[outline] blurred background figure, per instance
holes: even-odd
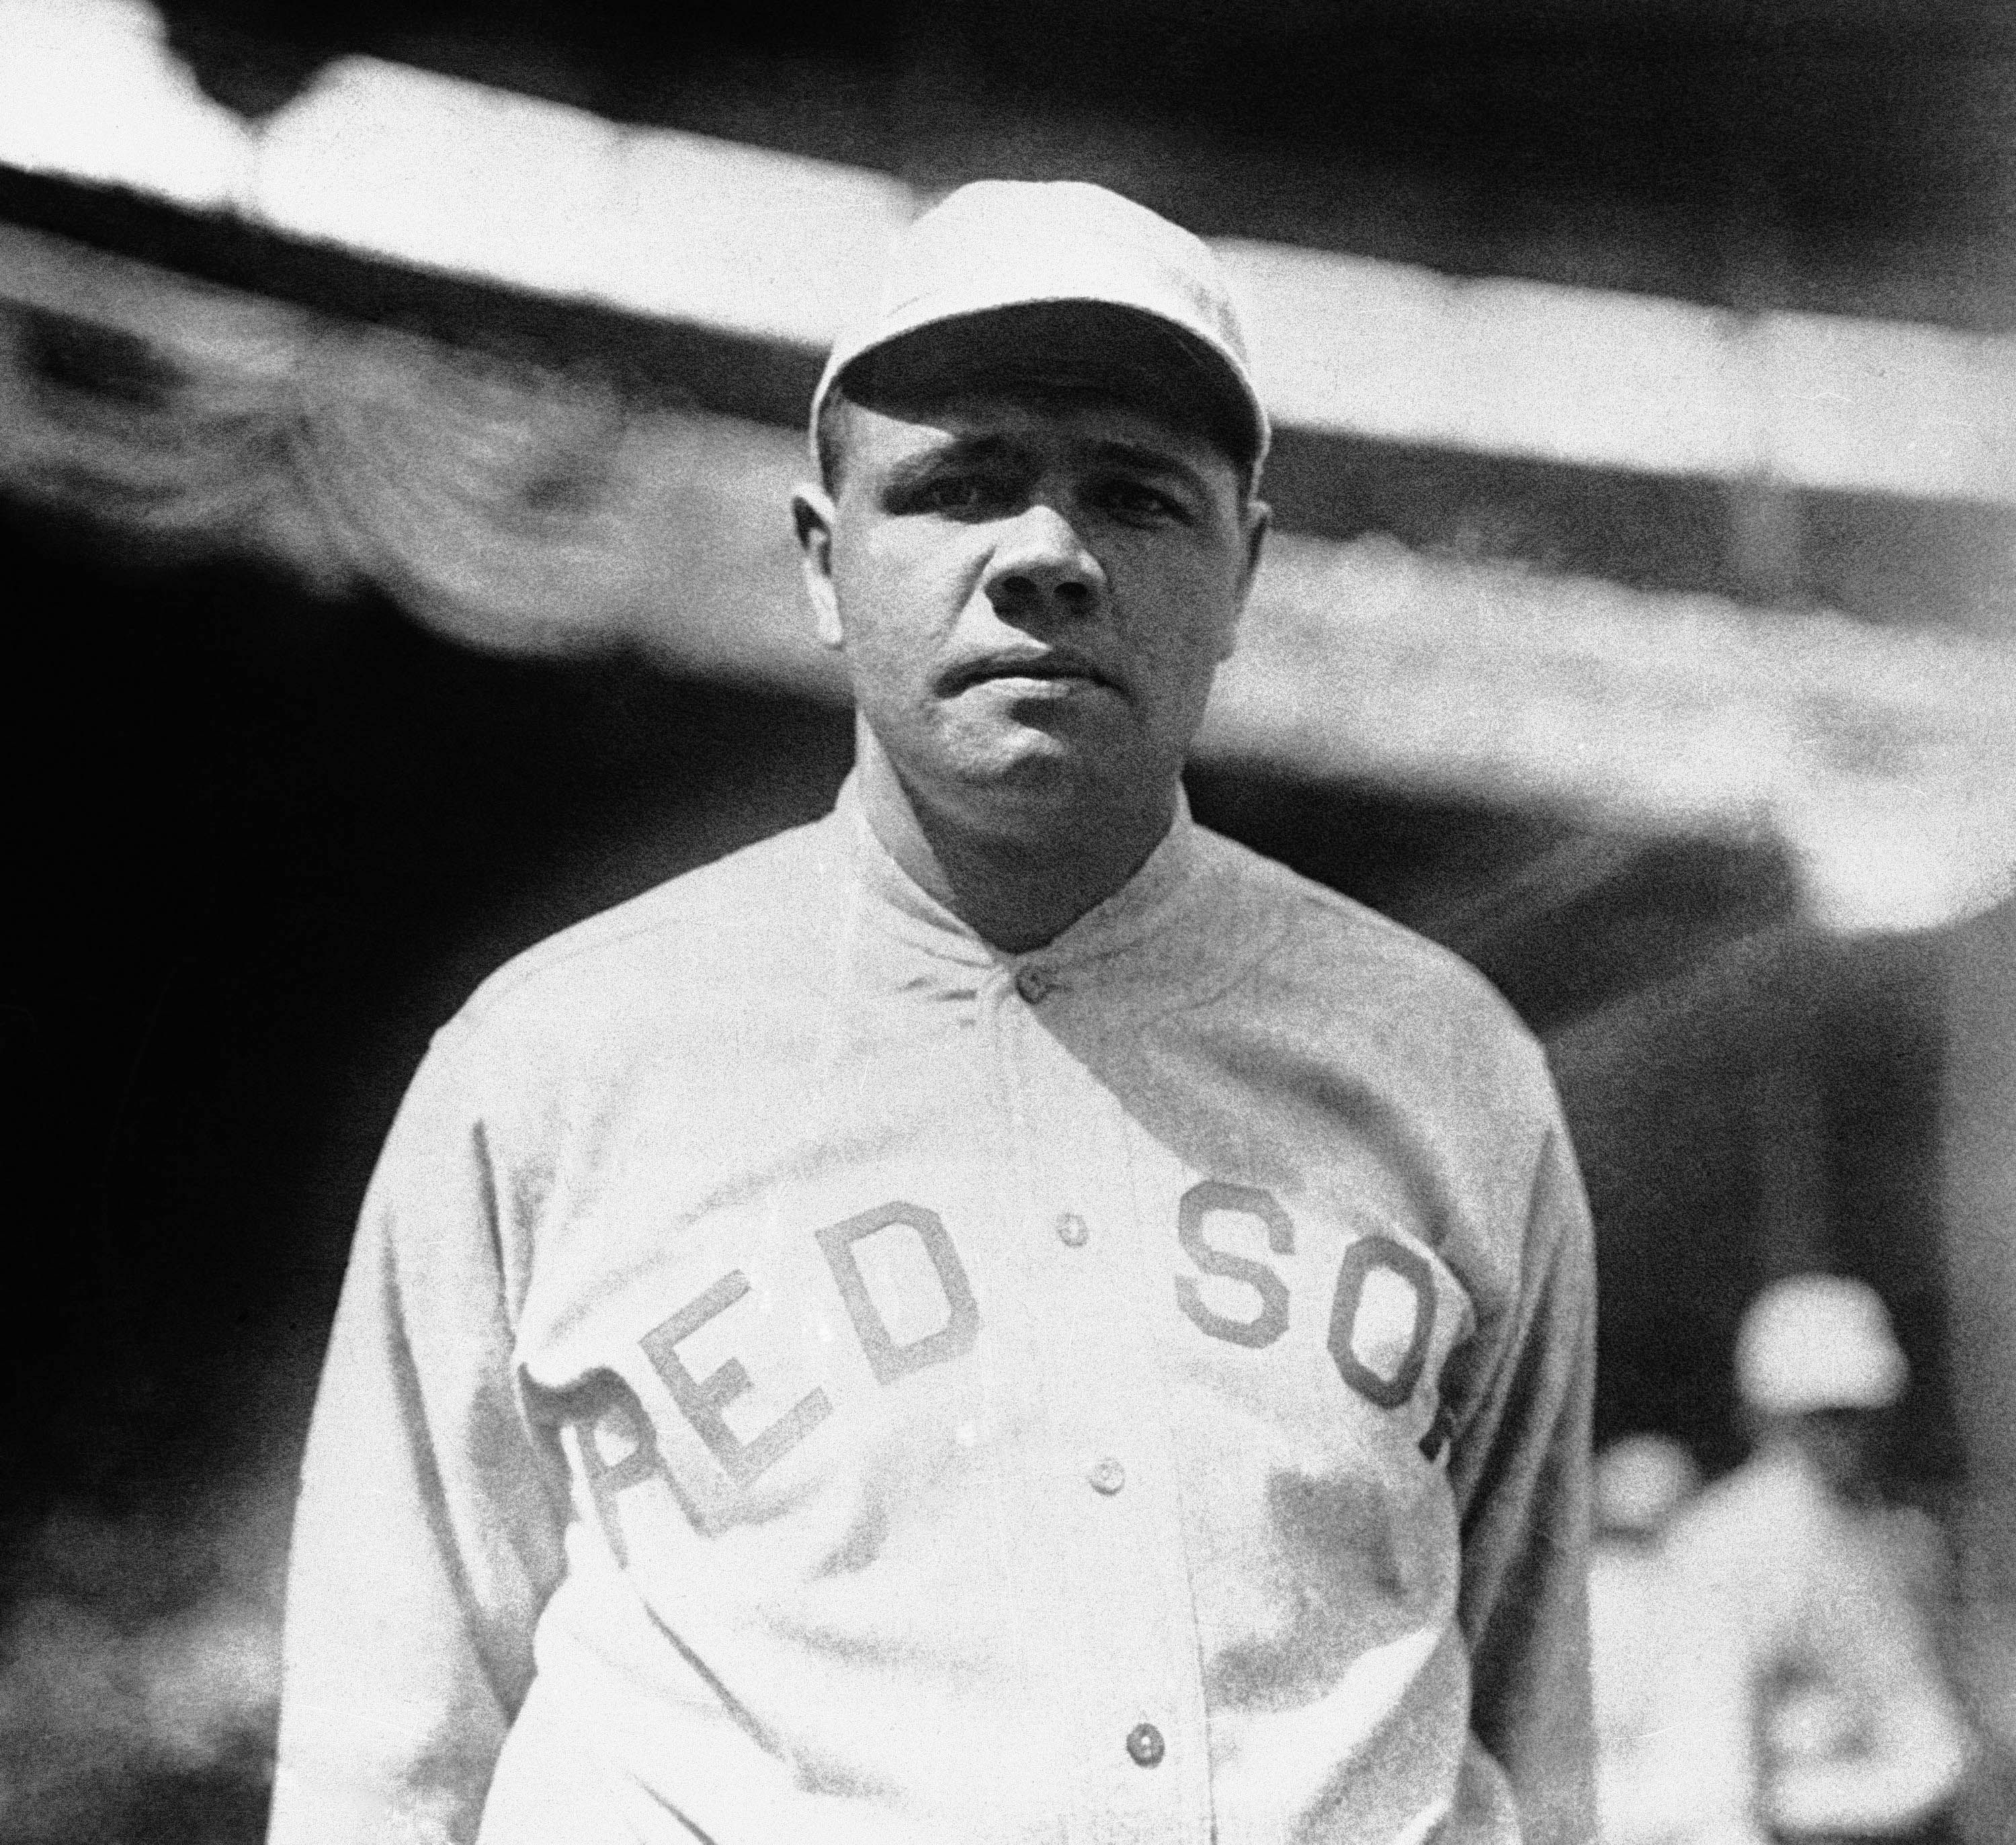
[[[1596,1458],[1589,1588],[1593,1684],[1598,1745],[1597,1777],[1602,1845],[1759,1845],[1766,1836],[1752,1821],[1753,1791],[1748,1729],[1740,1699],[1714,1678],[1728,1673],[1739,1651],[1715,1620],[1718,1608],[1694,1606],[1667,1547],[1669,1527],[1701,1486],[1701,1470],[1685,1445],[1665,1435],[1640,1433],[1612,1441]]]
[[[1942,1539],[1924,1515],[1883,1505],[1877,1494],[1885,1417],[1902,1397],[1908,1372],[1881,1299],[1860,1281],[1813,1273],[1776,1282],[1751,1303],[1738,1329],[1736,1381],[1754,1440],[1751,1458],[1705,1491],[1674,1520],[1669,1547],[1690,1627],[1688,1696],[1699,1702],[1738,1703],[1754,1742],[1754,1808],[1769,1838],[1801,1843],[1877,1838],[1931,1841],[1949,1836],[1944,1819],[1964,1781],[1970,1751],[1967,1732],[1942,1666],[1936,1627],[1950,1592]]]

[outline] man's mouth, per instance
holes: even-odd
[[[947,690],[955,694],[981,684],[1007,681],[1053,682],[1062,687],[1074,683],[1085,683],[1111,689],[1118,689],[1111,677],[1086,658],[1067,650],[1049,650],[1041,653],[1014,653],[988,656],[956,667],[947,677]]]

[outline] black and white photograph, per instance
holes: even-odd
[[[2016,1839],[2016,15],[1991,0],[850,0],[715,8],[437,0],[0,0],[0,556],[13,653],[3,1113],[12,1139],[0,1539],[0,1842],[31,1845],[2001,1845]]]

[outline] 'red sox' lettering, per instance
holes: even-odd
[[[815,1234],[873,1377],[886,1387],[918,1371],[955,1361],[972,1350],[982,1326],[980,1307],[952,1235],[936,1212],[898,1199],[821,1228]],[[1413,1396],[1424,1367],[1437,1314],[1432,1272],[1420,1254],[1389,1235],[1374,1233],[1347,1247],[1334,1287],[1325,1343],[1341,1379],[1359,1396],[1384,1409],[1396,1408]],[[1215,1219],[1242,1218],[1258,1228],[1271,1255],[1292,1257],[1296,1247],[1294,1222],[1276,1198],[1262,1189],[1209,1179],[1190,1186],[1178,1203],[1177,1241],[1200,1275],[1232,1282],[1251,1293],[1253,1310],[1244,1315],[1221,1311],[1208,1300],[1196,1275],[1179,1273],[1174,1284],[1179,1309],[1206,1336],[1255,1351],[1276,1343],[1290,1327],[1291,1289],[1283,1275],[1264,1261],[1225,1247],[1209,1234]],[[754,1438],[744,1441],[729,1425],[723,1410],[752,1387],[746,1367],[731,1357],[704,1378],[695,1376],[679,1354],[679,1345],[751,1291],[746,1275],[733,1269],[644,1336],[640,1346],[679,1409],[733,1482],[746,1486],[782,1458],[833,1412],[826,1390],[815,1386]],[[945,1318],[936,1329],[899,1343],[868,1288],[856,1253],[864,1239],[890,1231],[914,1236],[943,1294]],[[663,1467],[646,1430],[625,1427],[625,1458],[612,1466],[585,1436],[581,1447],[594,1498],[607,1523],[616,1492]]]

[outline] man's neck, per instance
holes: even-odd
[[[982,826],[907,789],[884,754],[865,737],[858,758],[857,783],[865,815],[883,847],[917,885],[999,949],[1017,954],[1042,947],[1121,889],[1143,865],[1168,833],[1176,806],[1176,789],[1172,785],[1162,801],[1117,813],[1090,803],[1024,814],[1000,825]]]

